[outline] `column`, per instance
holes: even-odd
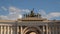
[[[45,33],[45,26],[43,26],[43,34]]]
[[[15,33],[16,34],[17,34],[17,26],[15,26],[15,31],[14,29]]]
[[[6,33],[8,34],[8,26],[6,26]]]
[[[48,34],[48,25],[46,25],[46,34]]]
[[[12,30],[13,27],[11,25],[11,34],[13,34],[13,28]]]
[[[21,25],[21,34],[23,34],[23,27]]]
[[[52,27],[53,31],[52,29],[53,33],[54,34],[54,27]]]
[[[51,27],[49,27],[49,34],[51,34]]]
[[[4,34],[4,26],[2,26],[2,34]]]
[[[17,34],[19,34],[19,25],[17,28]]]
[[[60,26],[59,28],[59,34],[60,34]]]
[[[0,34],[1,34],[1,24],[0,26]]]
[[[7,26],[8,30],[7,34],[8,33],[9,34],[9,26]]]
[[[12,26],[13,34],[15,34],[15,28],[16,27]]]
[[[6,26],[4,26],[4,34],[6,34]]]
[[[3,34],[3,26],[1,26],[1,34]]]
[[[11,34],[11,26],[9,26],[9,34]]]
[[[21,26],[19,26],[19,34],[21,34]]]
[[[58,34],[57,31],[58,33],[57,29],[57,25],[56,28],[56,34]]]

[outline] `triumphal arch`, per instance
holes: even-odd
[[[60,34],[60,20],[49,20],[45,18],[42,18],[40,14],[37,13],[36,15],[33,10],[29,13],[28,14],[24,14],[24,17],[22,19],[12,20],[0,20],[0,34]]]

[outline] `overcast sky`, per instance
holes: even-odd
[[[60,20],[60,0],[0,0],[0,19],[6,20],[4,19],[13,20],[14,20],[18,18],[22,18],[22,14],[29,13],[34,7],[34,12],[37,13],[41,14],[43,18],[51,19],[55,19]]]

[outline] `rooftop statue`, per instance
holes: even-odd
[[[35,10],[33,9],[30,14],[30,17],[34,17],[35,15],[33,11]]]
[[[34,9],[29,12],[31,13],[25,14],[24,13],[24,17],[20,20],[25,21],[39,21],[48,20],[46,18],[42,18],[41,16],[42,15],[38,13],[34,13]]]
[[[29,17],[40,17],[42,16],[38,13],[36,14],[35,15],[34,10],[35,9],[31,10],[30,14],[24,14],[24,16]]]

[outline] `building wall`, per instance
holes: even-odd
[[[34,32],[42,34],[60,34],[60,23],[54,23],[52,22],[48,23],[42,22],[13,22],[15,23],[11,22],[12,23],[5,22],[7,23],[0,23],[0,34],[26,34],[32,32]]]

